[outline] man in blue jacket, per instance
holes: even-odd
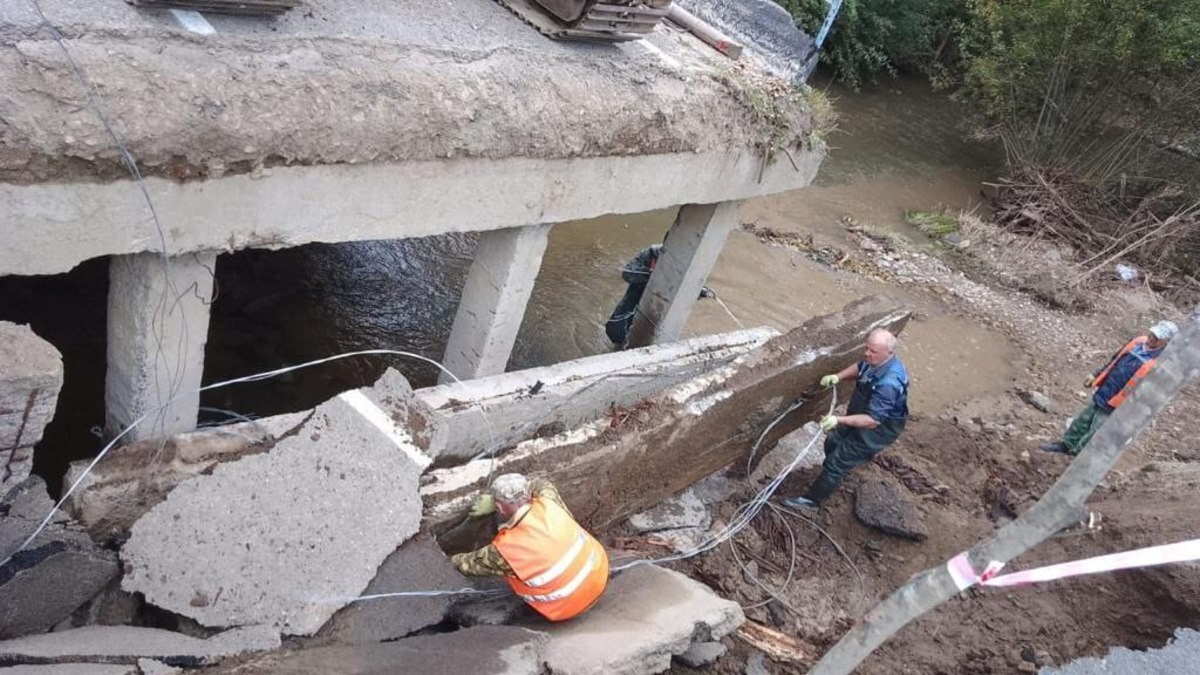
[[[622,348],[626,345],[630,329],[639,305],[653,271],[664,248],[662,244],[654,244],[642,250],[622,268],[621,273],[623,279],[628,285],[626,292],[613,311],[605,326],[606,334],[615,347]],[[701,289],[700,298],[716,298],[716,293],[706,286]]]
[[[906,426],[908,415],[907,399],[909,380],[905,366],[895,354],[897,339],[890,331],[879,329],[868,336],[862,360],[838,373],[827,375],[820,380],[821,385],[830,389],[843,380],[855,379],[855,389],[844,416],[828,415],[820,421],[821,429],[828,434],[824,446],[826,456],[820,476],[804,496],[782,500],[784,505],[795,508],[816,508],[835,491],[847,474],[855,468],[870,461],[895,441]]]
[[[1123,403],[1128,396],[1153,368],[1159,355],[1179,330],[1173,322],[1164,320],[1154,325],[1147,334],[1134,337],[1104,365],[1087,378],[1085,386],[1096,390],[1088,406],[1075,417],[1061,441],[1041,445],[1041,450],[1076,456],[1082,450],[1115,409]]]

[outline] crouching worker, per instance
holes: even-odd
[[[603,546],[576,522],[554,486],[544,478],[529,481],[522,474],[503,474],[494,479],[490,492],[477,499],[471,511],[473,518],[496,513],[503,522],[491,544],[471,552],[454,555],[451,560],[461,573],[468,576],[503,576],[513,591],[535,610],[551,621],[562,621],[580,615],[592,606],[605,590],[609,574],[609,561]]]

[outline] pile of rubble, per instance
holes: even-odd
[[[12,557],[0,571],[0,663],[68,672],[72,664],[91,672],[148,673],[215,665],[242,673],[360,672],[402,660],[414,670],[528,673],[660,673],[677,657],[690,664],[712,661],[725,650],[718,642],[744,622],[740,607],[683,574],[646,564],[616,574],[601,601],[581,618],[561,624],[546,624],[508,594],[356,599],[363,595],[461,589],[471,584],[456,572],[445,554],[474,547],[490,536],[482,519],[463,528],[467,505],[495,473],[517,471],[553,479],[580,520],[600,536],[624,526],[665,537],[676,550],[690,550],[715,527],[703,504],[728,498],[719,479],[700,480],[741,461],[773,420],[762,447],[779,446],[751,468],[748,479],[764,481],[788,460],[789,443],[811,444],[813,428],[788,436],[828,404],[828,394],[815,386],[819,376],[852,362],[867,332],[878,327],[901,329],[908,315],[872,298],[779,335],[761,330],[618,354],[414,392],[400,374],[389,370],[374,386],[344,393],[307,412],[116,448],[85,476],[86,463],[76,464],[68,478],[81,484],[67,502],[72,518],[62,514],[18,552],[53,506],[37,476],[21,480],[0,503],[0,554]],[[491,459],[463,460],[480,449],[510,448]],[[801,394],[811,399],[782,417]],[[32,391],[58,391],[40,380]]]

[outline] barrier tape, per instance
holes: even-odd
[[[1084,575],[1200,560],[1200,538],[1187,541],[1138,549],[1036,568],[997,576],[1004,563],[990,562],[982,574],[976,574],[965,551],[947,561],[947,570],[960,592],[974,585],[993,587],[1006,587],[1038,583]]]

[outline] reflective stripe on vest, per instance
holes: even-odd
[[[525,581],[525,585],[536,588],[544,586],[554,581],[566,571],[582,551],[586,543],[586,535],[580,530],[575,542],[561,558],[545,572]]]
[[[577,591],[587,578],[595,569],[599,558],[594,550],[589,556],[585,564],[573,578],[559,590],[551,593],[538,595],[532,594],[523,594],[519,595],[527,602],[534,602],[547,603],[563,599]]]
[[[1156,362],[1156,358],[1144,358],[1134,351],[1149,340],[1146,336],[1139,336],[1126,344],[1095,379],[1093,385],[1096,389],[1100,388],[1120,359],[1127,354],[1132,354],[1143,363],[1119,391],[1107,401],[1107,405],[1113,409],[1119,407],[1138,385],[1148,374],[1153,368]]]

